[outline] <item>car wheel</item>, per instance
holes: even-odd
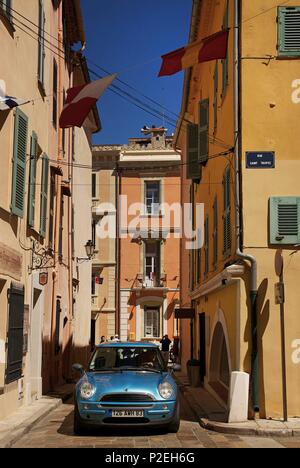
[[[74,429],[74,433],[77,435],[82,435],[86,432],[87,428],[85,424],[83,423],[79,413],[78,407],[79,406],[75,405],[74,414],[74,423],[73,427]]]
[[[179,431],[180,425],[180,407],[179,403],[177,403],[176,414],[174,418],[170,424],[168,426],[168,432],[172,433],[176,433]]]

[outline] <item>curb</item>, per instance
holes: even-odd
[[[63,404],[61,399],[54,402],[56,403],[51,404],[42,411],[38,412],[39,414],[27,419],[31,422],[26,422],[26,420],[21,424],[25,425],[19,429],[16,428],[11,430],[0,442],[0,448],[10,448],[22,437],[29,432],[36,425],[53,411]]]
[[[276,437],[285,438],[296,437],[300,435],[300,430],[298,429],[295,430],[286,428],[284,429],[271,429],[265,430],[259,427],[253,428],[246,427],[248,428],[230,426],[229,423],[223,423],[213,422],[205,418],[199,416],[199,415],[195,409],[191,400],[193,398],[187,398],[188,391],[184,391],[185,386],[177,380],[178,386],[180,392],[184,397],[192,412],[202,428],[208,431],[230,435],[248,436],[257,437],[265,437],[272,438]]]

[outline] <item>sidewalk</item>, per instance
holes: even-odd
[[[227,434],[233,434],[243,436],[276,437],[287,437],[300,436],[300,418],[294,418],[285,423],[279,420],[264,420],[260,419],[254,420],[250,420],[244,423],[227,423],[227,411],[216,401],[208,391],[203,388],[192,388],[189,383],[186,375],[177,371],[174,375],[181,392],[190,406],[192,411],[202,427],[211,431]]]
[[[39,422],[62,404],[71,398],[74,390],[74,384],[65,384],[49,394],[34,402],[29,406],[22,407],[8,417],[0,421],[0,448],[9,448],[20,438],[27,433]]]

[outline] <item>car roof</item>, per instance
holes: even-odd
[[[109,341],[101,344],[97,346],[97,348],[108,347],[126,347],[130,348],[135,347],[141,347],[158,348],[158,345],[154,343],[148,342],[123,342],[121,341],[117,342],[113,341]]]

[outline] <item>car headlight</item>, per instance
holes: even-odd
[[[165,399],[169,399],[172,395],[174,393],[174,389],[172,385],[168,382],[164,382],[160,384],[158,388],[160,395]]]
[[[96,387],[95,386],[88,382],[85,382],[81,385],[80,390],[80,394],[83,399],[88,399],[92,398],[96,391]]]

